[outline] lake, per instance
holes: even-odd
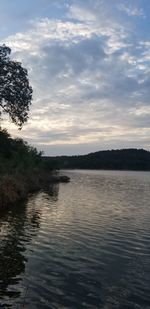
[[[50,186],[46,191],[42,191],[30,196],[26,202],[19,205],[0,215],[0,308],[57,309],[77,309],[84,308],[92,309],[96,308],[111,309],[146,309],[150,308],[150,172],[102,171],[75,170],[61,172],[72,178],[70,183]]]

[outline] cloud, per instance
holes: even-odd
[[[111,1],[94,1],[87,0],[86,4],[82,1],[68,1],[68,5],[63,7],[65,11],[65,18],[57,18],[39,17],[30,21],[30,27],[26,30],[7,37],[5,41],[12,49],[12,57],[20,61],[27,67],[34,92],[34,100],[31,108],[29,121],[24,127],[20,134],[36,146],[47,149],[53,145],[62,145],[68,149],[68,144],[74,145],[83,145],[83,149],[88,149],[87,144],[97,149],[98,145],[102,148],[107,144],[117,145],[117,141],[124,140],[127,146],[127,141],[140,140],[146,140],[146,145],[149,131],[148,121],[149,91],[150,78],[148,60],[150,44],[148,40],[141,40],[135,34],[132,22],[125,18],[123,13],[119,6],[120,1]],[[18,134],[11,124],[10,128],[14,135]],[[126,7],[123,1],[121,9]],[[47,0],[46,5],[51,2]]]
[[[146,17],[142,8],[137,8],[139,7],[135,6],[131,3],[128,4],[122,3],[119,5],[119,9],[127,14],[128,16],[139,17],[145,18]]]

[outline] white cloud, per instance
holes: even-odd
[[[94,14],[84,7],[83,7],[76,5],[71,5],[69,8],[69,12],[68,17],[76,19],[81,21],[88,22],[94,21],[96,20],[96,16]]]
[[[122,3],[119,6],[120,10],[125,12],[128,16],[136,17],[140,17],[144,18],[146,17],[144,12],[142,8],[139,8],[135,6],[131,3],[128,4]]]

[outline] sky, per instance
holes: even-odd
[[[27,68],[30,82],[33,88],[33,99],[29,114],[29,119],[21,131],[6,118],[1,126],[7,127],[12,136],[23,138],[38,149],[44,151],[45,155],[63,155],[84,154],[106,149],[139,148],[150,150],[150,26],[150,0],[144,0],[29,0],[24,1],[16,0],[0,0],[0,45],[5,44],[12,49],[11,59],[21,61],[23,66]]]

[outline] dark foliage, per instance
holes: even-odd
[[[24,122],[26,122],[28,118],[28,113],[32,98],[32,89],[30,85],[29,85],[27,69],[23,68],[20,62],[10,60],[11,49],[4,45],[0,47],[0,104],[1,112],[5,112],[9,115],[12,122],[16,124],[21,128]]]
[[[37,149],[31,146],[26,142],[19,138],[13,139],[5,129],[0,129],[0,210],[8,207],[13,204],[14,205],[20,200],[26,198],[29,192],[33,192],[37,191],[41,189],[48,190],[50,183],[56,182],[56,175],[55,171],[51,172],[54,168],[50,165],[45,162],[42,157],[42,152],[38,152]]]
[[[39,167],[40,164],[42,164],[41,153],[36,150],[36,148],[30,146],[24,141],[23,140],[18,138],[14,139],[11,138],[6,129],[2,129],[4,130],[0,130],[0,174],[13,174],[22,173],[24,174],[29,172],[29,170],[32,174],[33,169]]]
[[[142,149],[121,149],[123,150],[98,151],[100,152],[91,153],[86,155],[74,156],[69,156],[49,157],[45,157],[45,161],[49,162],[49,166],[51,163],[51,165],[55,164],[55,167],[65,169],[63,168],[73,169],[71,168],[82,169],[95,169],[118,170],[146,170],[144,171],[150,170],[150,152],[147,151]]]

